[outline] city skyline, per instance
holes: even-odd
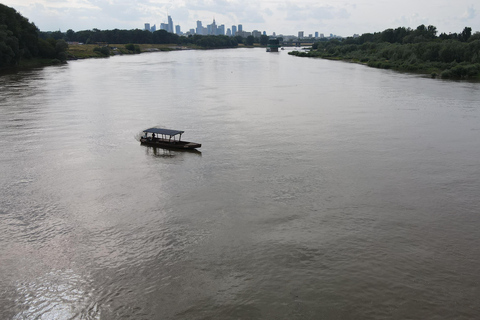
[[[212,23],[204,26],[202,21],[198,20],[196,22],[196,28],[188,28],[188,31],[182,31],[181,25],[174,25],[173,20],[170,15],[168,18],[168,23],[160,23],[159,28],[157,28],[156,23],[152,25],[148,22],[144,24],[144,30],[153,32],[157,30],[164,30],[168,32],[173,33],[180,35],[196,34],[201,35],[222,35],[233,36],[237,34],[237,30],[239,32],[243,32],[243,24],[234,25],[227,27],[223,24],[217,24],[214,18]],[[259,32],[255,30],[251,32]]]
[[[76,31],[98,29],[102,30],[115,29],[131,29],[140,28],[146,23],[157,24],[170,15],[176,19],[175,25],[181,25],[184,32],[195,27],[195,21],[220,21],[226,26],[242,24],[250,30],[257,30],[286,35],[295,35],[301,30],[307,35],[321,32],[327,34],[331,33],[346,37],[355,34],[379,32],[389,28],[404,27],[413,29],[422,24],[436,26],[439,33],[461,32],[465,26],[471,27],[474,32],[480,31],[480,22],[477,5],[471,0],[460,0],[453,2],[445,0],[427,0],[423,2],[408,0],[396,3],[367,0],[354,0],[350,2],[303,0],[292,1],[264,0],[237,2],[230,0],[185,0],[174,2],[163,0],[3,0],[2,3],[13,8],[36,25],[42,31],[65,31],[69,29]]]
[[[153,25],[148,22],[144,23],[144,27],[143,30],[154,32],[158,30],[162,30],[179,35],[187,35],[191,34],[204,35],[222,35],[231,36],[240,35],[244,37],[251,35],[255,37],[259,37],[262,35],[295,37],[295,35],[289,35],[277,34],[274,30],[269,34],[265,31],[255,30],[247,31],[243,30],[243,24],[234,25],[227,27],[223,24],[217,24],[214,18],[212,23],[204,26],[202,21],[198,20],[197,19],[195,28],[188,28],[188,31],[183,31],[180,25],[174,24],[171,16],[168,16],[168,23],[160,23],[158,27],[155,23]],[[299,38],[324,38],[324,34],[317,31],[313,33],[305,34],[304,31],[298,31],[297,36]],[[330,34],[329,37],[336,37],[336,35]],[[357,37],[357,34],[353,35]]]

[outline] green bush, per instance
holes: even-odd
[[[104,56],[110,56],[110,49],[107,47],[95,47],[93,50],[93,51],[98,53]]]
[[[130,43],[126,45],[125,44],[125,49],[128,49],[126,50],[131,51],[135,53],[141,53],[141,50],[139,46],[137,45],[135,45],[131,43]]]

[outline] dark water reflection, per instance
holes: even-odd
[[[233,50],[173,52],[73,62],[63,66],[0,76],[0,257],[0,315],[6,319],[239,319],[331,319],[440,318],[473,319],[480,311],[478,281],[479,250],[480,130],[479,114],[480,88],[478,83],[439,81],[346,63],[291,57],[284,52],[269,55],[262,50]],[[192,153],[142,147],[137,140],[140,130],[157,125],[185,131],[185,139],[202,143],[201,153]]]

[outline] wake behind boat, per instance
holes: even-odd
[[[167,148],[172,149],[184,149],[182,150],[200,148],[201,144],[193,142],[185,141],[181,141],[181,137],[184,131],[175,130],[159,128],[151,128],[143,131],[144,135],[140,139],[141,144],[150,146],[155,147]],[[177,141],[176,136],[179,136]]]

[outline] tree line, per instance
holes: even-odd
[[[325,40],[314,43],[311,52],[292,52],[293,55],[334,59],[341,59],[364,63],[372,67],[397,70],[429,73],[433,76],[440,76],[444,78],[480,78],[480,32],[472,33],[472,29],[466,26],[461,33],[447,34],[443,33],[437,36],[437,27],[421,25],[414,29],[401,27],[394,29],[387,29],[382,32],[374,33],[367,33],[355,38],[351,37],[344,39]]]
[[[127,44],[131,43],[142,44],[166,44],[189,45],[195,45],[204,48],[227,48],[236,47],[240,44],[251,46],[257,43],[266,47],[269,37],[265,35],[258,37],[249,36],[245,38],[241,36],[225,36],[199,35],[195,34],[186,36],[180,36],[176,34],[169,33],[165,30],[159,30],[152,32],[145,30],[136,29],[132,30],[122,30],[118,29],[110,30],[101,30],[97,29],[80,31],[76,32],[70,29],[64,33],[60,31],[48,32],[41,32],[40,36],[45,39],[52,38],[58,40],[62,39],[68,42],[77,42],[87,44],[103,43],[118,44]]]
[[[18,66],[22,59],[31,59],[38,58],[49,59],[60,62],[66,60],[67,56],[66,52],[68,48],[67,44],[64,40],[46,39],[39,38],[39,29],[27,19],[13,9],[0,3],[0,69],[16,66]]]

